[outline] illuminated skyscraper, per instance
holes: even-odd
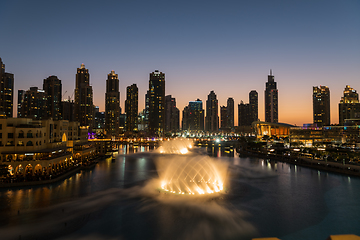
[[[93,105],[93,93],[92,86],[89,85],[90,81],[90,77],[89,74],[88,69],[86,69],[84,64],[81,64],[81,68],[77,68],[76,80],[75,91],[75,110],[74,108],[75,116],[75,121],[79,121],[81,126],[89,126],[89,130],[90,132],[94,124],[93,121],[94,108]]]
[[[205,130],[204,129],[204,112],[205,112],[203,108],[202,102],[199,98],[195,101],[190,101],[188,106],[185,107],[183,111],[182,128],[182,130],[201,131]]]
[[[17,118],[21,118],[23,117],[22,114],[22,109],[21,111],[23,103],[24,102],[25,90],[18,90],[18,96],[17,111]]]
[[[165,131],[168,132],[175,132],[179,130],[180,126],[179,121],[180,115],[179,110],[176,106],[176,99],[171,96],[172,95],[169,95],[165,96]]]
[[[57,76],[49,76],[48,78],[43,80],[43,90],[46,92],[47,96],[47,101],[48,101],[47,105],[47,109],[48,113],[47,114],[48,118],[52,118],[54,120],[60,120],[62,119],[61,108],[62,87],[61,80],[58,79]]]
[[[120,100],[119,83],[118,74],[115,74],[115,71],[111,71],[108,75],[106,82],[105,105],[105,123],[106,135],[109,136],[117,136],[119,133],[120,108]]]
[[[360,106],[358,93],[352,88],[348,85],[345,88],[344,92],[344,96],[342,97],[341,98],[339,105],[339,123],[340,125],[344,125],[345,119],[351,119],[360,118]]]
[[[330,92],[328,87],[326,86],[320,86],[320,88],[314,85],[313,90],[313,120],[314,124],[317,124],[317,126],[323,126],[330,125]]]
[[[206,102],[206,108],[205,127],[205,131],[216,132],[219,130],[219,125],[218,106],[218,101],[214,92],[215,91],[211,91]]]
[[[155,72],[150,73],[149,86],[148,96],[149,102],[149,110],[148,129],[149,133],[158,136],[162,136],[164,131],[165,117],[165,73],[160,72],[156,69]]]
[[[134,132],[138,131],[138,89],[136,84],[132,84],[132,85],[127,87],[127,97],[125,102],[126,122],[126,131],[130,131]]]
[[[265,122],[270,122],[277,123],[278,121],[278,94],[277,85],[272,74],[272,70],[270,70],[270,75],[268,75],[268,82],[266,83],[265,96]]]
[[[30,118],[38,120],[44,120],[48,119],[48,115],[47,106],[48,102],[47,97],[47,93],[43,90],[37,88],[39,87],[30,87],[30,90],[25,91],[23,103],[21,107],[21,117],[26,118]]]
[[[258,120],[258,94],[256,90],[252,90],[249,94],[249,98],[250,112],[250,121],[251,123]]]
[[[6,114],[4,115],[10,118],[13,117],[13,101],[14,81],[14,75],[10,73],[5,72],[5,66],[0,57],[0,114]]]

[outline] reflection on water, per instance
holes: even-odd
[[[125,144],[120,144],[115,146],[115,148],[119,150],[114,153],[117,154],[124,155],[129,154],[141,152],[147,152],[154,149],[155,147],[151,145],[152,146],[147,145],[143,145]]]
[[[167,203],[156,198],[144,198],[140,193],[147,180],[159,177],[154,162],[158,155],[146,153],[154,149],[148,146],[119,145],[116,160],[107,159],[98,163],[94,169],[80,172],[63,181],[49,185],[0,190],[0,236],[11,236],[17,240],[22,233],[23,239],[30,234],[39,239],[48,239],[60,237],[75,239],[119,239],[171,239],[199,238],[206,239],[231,238],[235,228],[239,230],[237,239],[251,239],[251,237],[278,237],[283,240],[298,239],[314,239],[311,234],[316,232],[318,239],[326,239],[329,234],[351,233],[360,235],[359,225],[360,205],[360,182],[359,178],[349,177],[270,160],[250,157],[238,157],[234,149],[211,147],[199,152],[228,162],[228,194],[212,202],[191,205]],[[254,226],[257,231],[250,231],[252,236],[246,237],[241,226]],[[221,216],[228,225],[218,228]],[[220,236],[222,228],[231,235]],[[221,215],[216,215],[213,211],[219,211]],[[230,209],[235,215],[227,214]],[[50,235],[43,232],[45,227]],[[242,223],[237,225],[232,223]]]

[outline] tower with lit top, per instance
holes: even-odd
[[[314,86],[313,89],[313,123],[320,127],[323,126],[330,125],[330,92],[328,87],[326,86],[319,86],[321,87]]]
[[[348,85],[347,84],[344,90],[344,95],[341,99],[339,105],[339,123],[340,125],[344,125],[345,119],[356,119],[360,118],[360,107],[359,98],[358,94],[355,89],[352,88]]]
[[[276,123],[278,122],[278,95],[277,84],[274,80],[274,76],[272,75],[272,71],[270,68],[270,75],[268,75],[268,82],[266,83],[265,96],[265,122],[269,122]]]
[[[105,105],[105,123],[106,135],[111,136],[116,136],[119,134],[120,108],[120,100],[119,83],[118,74],[115,74],[115,71],[110,71],[112,72],[108,74],[106,82]]]
[[[13,117],[13,101],[14,81],[14,74],[9,73],[5,72],[5,66],[0,57],[0,115],[4,114],[5,116],[10,118]]]
[[[94,106],[93,105],[93,93],[92,86],[90,86],[90,77],[88,69],[86,69],[84,64],[81,64],[81,68],[77,68],[76,78],[75,93],[75,110],[74,108],[75,116],[75,121],[79,122],[81,126],[89,126],[89,130],[91,130],[94,124],[93,123]]]
[[[165,118],[165,73],[160,72],[156,70],[150,74],[149,79],[149,88],[148,95],[149,107],[148,130],[150,134],[158,136],[162,136],[164,132]]]

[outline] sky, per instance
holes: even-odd
[[[259,94],[259,118],[264,121],[264,93],[267,77],[271,68],[279,90],[279,122],[301,125],[312,122],[312,86],[329,86],[331,101],[331,123],[338,123],[338,104],[347,84],[360,92],[360,0],[335,1],[331,0],[272,1],[266,0],[232,1],[107,1],[51,1],[3,0],[0,4],[0,57],[5,65],[6,72],[12,72],[15,78],[14,107],[17,102],[17,89],[27,90],[32,86],[42,88],[43,80],[53,74],[62,80],[63,98],[73,97],[76,70],[83,62],[89,71],[94,94],[94,105],[99,106],[101,111],[105,111],[105,91],[107,75],[113,69],[120,77],[120,104],[123,110],[126,93],[126,87],[136,83],[139,89],[139,113],[145,106],[145,94],[148,89],[149,73],[158,70],[165,73],[166,94],[176,98],[177,106],[181,112],[188,102],[201,98],[204,109],[207,96],[214,89],[221,106],[226,105],[227,98],[233,97],[235,102],[235,125],[237,125],[237,105],[242,100],[247,104],[249,91],[256,90]]]

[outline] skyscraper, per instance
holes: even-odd
[[[330,125],[330,92],[328,87],[326,86],[320,86],[320,88],[314,85],[313,90],[313,118],[314,124],[317,124],[317,126],[321,126]]]
[[[206,109],[205,126],[205,130],[208,131],[214,132],[218,131],[219,127],[218,107],[218,101],[214,92],[215,91],[211,91],[206,102]]]
[[[61,109],[62,87],[61,80],[58,79],[57,76],[49,76],[48,78],[43,80],[43,89],[47,94],[47,102],[48,100],[47,107],[47,111],[48,111],[47,115],[48,117],[53,119],[54,120],[61,120],[62,118]]]
[[[251,123],[258,120],[258,94],[256,90],[251,90],[253,91],[250,91],[249,95],[250,113],[250,121]]]
[[[133,131],[138,131],[138,89],[136,84],[132,84],[132,85],[127,87],[127,97],[125,102],[126,122],[126,131],[130,131],[135,132]]]
[[[247,126],[251,125],[252,121],[251,122],[250,115],[251,105],[247,103],[248,104],[244,104],[242,100],[239,105],[238,103],[238,126]]]
[[[24,103],[25,90],[18,90],[18,96],[17,111],[17,118],[22,118],[23,116],[22,109],[23,101]]]
[[[226,127],[229,128],[233,129],[234,127],[234,99],[230,97],[230,98],[227,99],[227,122]]]
[[[180,127],[179,124],[179,119],[180,117],[179,110],[176,106],[176,99],[171,96],[172,95],[168,95],[166,96],[165,97],[165,131],[168,132],[174,132],[178,131]]]
[[[220,109],[220,124],[221,130],[225,130],[223,129],[228,128],[228,114],[227,107],[225,106],[221,106]]]
[[[154,135],[161,136],[163,135],[165,119],[165,111],[164,113],[165,105],[165,73],[160,72],[156,69],[155,72],[150,73],[148,98],[149,100],[149,112],[148,129],[149,133]]]
[[[72,121],[70,122],[75,121],[74,115],[74,111],[75,105],[74,100],[70,100],[70,96],[69,99],[64,100],[61,102],[61,106],[62,110],[61,109],[62,115],[62,119],[65,120]]]
[[[277,123],[278,121],[278,94],[277,85],[272,74],[272,70],[270,68],[270,75],[268,75],[268,82],[266,83],[265,96],[265,122],[270,122]]]
[[[193,130],[202,131],[204,130],[204,112],[202,101],[199,99],[195,100],[197,101],[190,101],[189,104],[190,117],[188,118],[190,119],[189,130]]]
[[[339,105],[339,123],[340,125],[344,125],[345,119],[351,119],[360,118],[360,106],[358,93],[352,88],[348,85],[347,84],[344,91],[344,95],[341,99]]]
[[[89,130],[90,132],[94,124],[93,121],[94,108],[93,105],[93,93],[92,86],[89,85],[90,81],[90,77],[89,73],[84,64],[81,64],[81,68],[77,68],[76,80],[75,91],[75,110],[74,108],[75,116],[75,121],[79,122],[81,126],[89,126]]]
[[[185,106],[182,112],[183,116],[182,114],[183,118],[182,116],[182,125],[181,129],[184,130],[190,130],[190,126],[188,125],[190,125],[189,116],[189,106]]]
[[[47,93],[43,90],[37,88],[39,87],[30,87],[30,90],[27,90],[24,95],[24,99],[23,103],[21,107],[21,113],[22,117],[26,118],[30,118],[38,120],[43,120],[48,119],[48,114],[47,105],[48,103],[47,98]]]
[[[190,101],[188,106],[185,107],[183,111],[182,130],[199,131],[203,131],[204,129],[204,110],[202,106],[202,102],[199,98],[195,101]]]
[[[6,114],[4,115],[10,118],[13,117],[13,101],[14,81],[14,75],[10,73],[5,72],[5,66],[0,57],[0,114]]]
[[[245,104],[242,100],[238,106],[238,126],[251,126],[252,122],[257,121],[258,119],[258,95],[257,91],[253,90],[249,93],[249,103]]]
[[[120,104],[120,100],[119,83],[118,74],[115,74],[115,71],[110,71],[112,72],[108,74],[106,82],[105,105],[105,123],[106,135],[109,136],[117,136],[119,133]]]

